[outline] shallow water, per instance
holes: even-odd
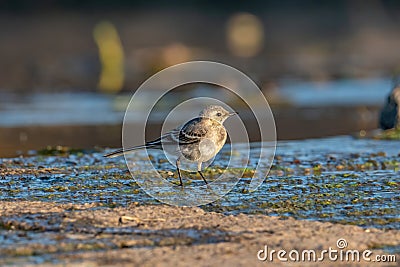
[[[47,126],[54,125],[88,125],[117,124],[121,123],[127,105],[133,93],[129,93],[119,96],[96,93],[75,92],[51,93],[19,94],[0,92],[0,127],[11,127],[35,125]],[[274,94],[279,99],[296,107],[353,106],[382,106],[392,88],[390,79],[382,79],[341,80],[321,82],[295,81],[282,81]],[[219,94],[214,89],[203,85],[188,93],[195,97]],[[158,91],[150,92],[148,96],[158,95]],[[183,116],[176,121],[187,118]],[[227,97],[221,91],[222,97]],[[139,118],[144,114],[138,114]]]
[[[121,145],[121,126],[126,108],[133,92],[116,95],[82,92],[34,93],[20,94],[0,92],[0,157],[12,157],[29,154],[31,150],[36,150],[48,146],[64,145],[77,148],[116,147]],[[340,135],[375,129],[378,125],[379,112],[391,88],[390,79],[381,79],[339,80],[323,82],[313,82],[281,80],[276,90],[266,90],[265,94],[271,106],[274,115],[278,140],[288,140]],[[158,138],[166,115],[173,106],[187,99],[212,96],[229,104],[240,113],[240,117],[248,129],[255,129],[259,127],[250,111],[238,105],[239,101],[225,90],[216,90],[205,85],[201,85],[195,88],[189,88],[165,96],[147,121],[146,138],[150,140]],[[197,114],[201,106],[189,105],[187,112],[175,113],[170,125],[175,127],[192,118],[189,114]],[[139,105],[134,115],[130,116],[135,130],[131,136],[143,136],[143,126],[139,122],[145,113]],[[254,142],[260,141],[259,131],[248,131],[248,138]],[[143,104],[160,92],[156,90],[149,90],[144,97]],[[137,143],[142,143],[142,138],[138,138]]]
[[[249,166],[236,166],[226,171],[234,177],[241,171],[244,176],[229,194],[214,203],[202,206],[206,210],[234,214],[240,213],[288,216],[300,219],[317,220],[359,225],[369,227],[400,229],[400,141],[358,140],[344,136],[332,138],[284,142],[279,144],[273,166],[267,178],[255,192],[248,192],[248,186],[255,163],[251,158]],[[1,200],[34,200],[70,203],[100,203],[106,206],[124,206],[137,201],[140,205],[160,203],[142,190],[128,172],[123,158],[104,159],[101,152],[88,153],[76,151],[72,153],[60,151],[61,156],[49,156],[39,155],[26,158],[2,159],[0,177]],[[160,152],[151,152],[152,161],[163,177],[177,184],[177,179],[174,169]],[[224,170],[230,154],[227,146],[218,156],[213,164],[205,172],[207,178],[211,181]],[[146,159],[144,153],[135,154],[137,170],[134,174],[151,180],[151,173],[140,171],[140,166]],[[184,177],[185,186],[203,185],[203,181],[193,174],[185,172]],[[160,192],[160,194],[173,196],[174,192]],[[235,155],[241,155],[241,151],[235,151]],[[254,152],[258,145],[253,142]]]

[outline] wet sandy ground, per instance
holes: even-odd
[[[268,177],[256,192],[250,193],[246,190],[254,166],[250,164],[244,171],[243,178],[229,194],[214,203],[197,208],[165,206],[144,193],[128,173],[123,159],[117,158],[110,160],[102,158],[104,151],[91,152],[56,149],[38,152],[37,156],[0,160],[0,266],[189,266],[250,266],[271,264],[257,260],[257,253],[267,245],[270,250],[316,250],[319,257],[322,250],[337,249],[337,239],[342,238],[348,242],[346,249],[363,251],[369,249],[373,251],[371,259],[380,254],[397,256],[397,265],[400,259],[399,196],[399,150],[398,141],[358,140],[348,137],[283,142],[279,144],[274,163]],[[152,161],[172,183],[178,181],[172,167],[160,154],[152,153]],[[223,164],[231,153],[223,150],[213,164],[205,173],[211,179],[223,170]],[[330,261],[327,255],[324,262],[325,266],[348,265],[395,266],[396,263],[350,262]],[[140,152],[136,156],[138,170],[137,175],[143,176],[148,175],[141,167],[143,161],[148,160]],[[188,187],[198,184],[201,180],[191,179],[188,173],[184,183]],[[321,265],[321,262],[301,262],[299,266]],[[241,157],[240,150],[235,150],[234,157]],[[283,265],[275,255],[273,263]]]
[[[388,246],[400,246],[400,230],[382,230],[346,225],[308,221],[258,215],[225,215],[213,212],[207,212],[199,208],[141,205],[135,203],[127,207],[107,208],[99,208],[92,204],[58,204],[35,201],[1,201],[0,206],[1,239],[0,246],[0,266],[25,266],[37,264],[47,266],[192,266],[250,266],[271,264],[257,260],[257,252],[267,245],[269,249],[301,250],[312,249],[319,251],[330,248],[337,249],[337,238],[344,238],[348,244],[347,249],[372,250],[371,260],[380,253],[388,255],[388,251],[380,250]],[[326,256],[323,266],[332,266],[340,264],[359,266],[371,265],[380,266],[396,265],[396,263],[389,264],[358,262],[330,262]],[[321,264],[321,262],[306,262],[307,266]],[[284,264],[279,262],[275,255],[274,264]],[[398,253],[396,261],[400,260]]]

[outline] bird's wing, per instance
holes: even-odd
[[[197,143],[201,141],[202,138],[206,135],[207,131],[202,122],[203,118],[194,118],[182,126],[175,129],[163,135],[159,138],[153,141],[146,143],[146,145],[154,145],[163,143],[165,145],[174,145],[178,144],[180,145]]]
[[[179,132],[179,143],[182,144],[190,144],[198,142],[200,142],[203,137],[207,134],[207,128],[205,124],[204,123],[205,118],[194,118],[188,122],[184,125],[183,126]]]
[[[202,139],[207,133],[207,127],[205,127],[204,122],[208,118],[194,118],[182,126],[175,129],[171,131],[166,133],[157,139],[149,142],[146,142],[145,145],[133,147],[132,148],[122,149],[115,151],[104,156],[106,157],[115,157],[134,150],[146,148],[159,149],[163,149],[163,145],[181,145],[199,143]]]
[[[180,129],[178,137],[179,137],[179,143],[182,144],[189,144],[193,143],[200,142],[202,139],[207,133],[207,127],[205,127],[204,122],[205,118],[194,118],[188,122]]]

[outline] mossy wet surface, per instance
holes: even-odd
[[[397,127],[393,129],[389,129],[384,131],[382,131],[372,137],[375,139],[380,140],[400,140],[400,126]]]
[[[216,202],[203,206],[204,210],[233,214],[244,213],[286,216],[301,219],[326,221],[389,229],[400,229],[400,141],[357,140],[349,137],[338,137],[334,138],[297,141],[280,143],[269,175],[255,192],[249,192],[248,187],[256,164],[251,160],[249,166],[236,166],[232,169],[224,170],[229,156],[228,150],[222,151],[211,166],[204,171],[205,176],[211,181],[224,171],[229,172],[234,176],[243,172],[243,177],[231,192]],[[97,203],[97,205],[110,207],[125,206],[135,203],[142,205],[160,203],[144,192],[137,184],[127,169],[123,158],[107,159],[102,157],[104,151],[87,153],[80,150],[69,150],[60,148],[47,153],[41,151],[38,155],[24,158],[4,159],[0,160],[0,200],[34,200],[64,203]],[[150,158],[162,176],[174,183],[178,182],[175,170],[160,152],[153,151]],[[139,152],[135,159],[138,167],[134,174],[151,179],[151,173],[140,171],[141,162],[147,159],[144,153]],[[203,181],[194,174],[184,172],[184,181],[186,186],[202,185]]]

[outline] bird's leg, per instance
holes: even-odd
[[[208,184],[207,180],[206,180],[201,171],[201,168],[202,162],[198,162],[198,172],[205,183],[206,184]]]
[[[208,184],[207,180],[206,180],[201,171],[198,171],[198,172],[202,178],[206,185],[207,184]]]
[[[178,175],[180,182],[180,184],[178,185],[183,186],[183,184],[180,170],[179,165],[180,165],[180,161],[179,157],[176,161],[176,166]]]

